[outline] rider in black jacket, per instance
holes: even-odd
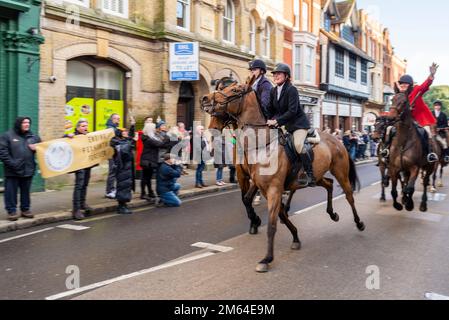
[[[272,72],[274,76],[274,81],[277,86],[271,90],[270,99],[270,103],[268,109],[268,120],[267,125],[275,127],[280,127],[284,126],[289,133],[293,135],[295,147],[303,165],[307,176],[307,182],[300,178],[299,183],[306,186],[315,187],[316,183],[313,172],[312,164],[313,160],[308,153],[303,150],[304,144],[308,131],[311,127],[308,119],[303,109],[300,104],[298,90],[290,83],[291,74],[290,67],[280,62]]]
[[[40,136],[34,134],[30,131],[31,121],[30,117],[18,117],[15,122],[14,128],[0,136],[0,159],[4,164],[5,188],[4,200],[5,204],[5,208],[9,216],[9,220],[15,221],[20,217],[17,213],[17,195],[19,187],[21,192],[21,215],[26,218],[33,218],[30,208],[30,192],[32,180],[36,170],[35,153],[35,144],[41,142]]]
[[[437,121],[437,129],[438,133],[436,137],[437,139],[441,144],[444,150],[443,154],[445,162],[449,162],[449,150],[447,140],[447,134],[446,130],[447,130],[449,126],[448,123],[448,119],[447,115],[443,112],[441,110],[443,105],[441,100],[436,100],[434,103],[434,110],[432,113],[436,119]]]

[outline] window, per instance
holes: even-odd
[[[64,0],[64,2],[68,2],[72,3],[85,7],[89,7],[90,5],[90,0]]]
[[[313,66],[313,48],[309,46],[306,46],[305,49],[305,81],[308,82],[312,82]]]
[[[294,78],[297,82],[298,81],[300,80],[301,62],[301,47],[300,45],[296,45],[295,47],[294,54]]]
[[[265,24],[264,32],[263,37],[263,54],[264,56],[269,58],[270,57],[271,43],[271,26],[267,21]]]
[[[355,44],[355,38],[354,33],[351,26],[349,25],[345,25],[343,28],[342,36],[343,38],[344,39],[352,44]]]
[[[302,9],[302,30],[305,31],[309,31],[309,7],[307,3],[305,2],[303,2]]]
[[[356,82],[357,80],[357,56],[353,54],[350,54],[349,69],[349,79]]]
[[[367,85],[367,81],[368,77],[367,78],[368,72],[367,62],[366,60],[362,60],[361,65],[361,82],[362,84]]]
[[[336,48],[335,55],[336,53],[335,60],[335,72],[336,76],[344,78],[345,63],[344,60],[344,50],[340,49],[341,48]]]
[[[126,18],[128,17],[128,0],[102,0],[102,10],[106,13]]]
[[[230,0],[228,0],[225,7],[224,11],[223,20],[223,39],[226,41],[230,42],[234,42],[234,35],[235,15],[235,11],[233,2]]]
[[[300,17],[299,0],[295,0],[293,3],[294,22],[294,28],[299,31],[300,21]]]
[[[176,13],[177,17],[177,26],[188,30],[190,29],[190,0],[178,0],[177,3],[177,9]]]
[[[249,24],[250,22],[249,35],[249,52],[254,54],[256,50],[256,28],[255,19],[251,16],[250,15]]]
[[[324,16],[324,29],[329,32],[331,31],[331,21],[330,17],[328,13],[325,13]]]

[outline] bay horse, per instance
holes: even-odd
[[[266,256],[257,264],[256,272],[267,272],[274,259],[274,239],[277,227],[277,217],[281,219],[290,231],[293,237],[292,250],[300,250],[301,244],[297,230],[286,213],[285,206],[282,202],[282,195],[285,190],[294,191],[302,188],[295,177],[287,187],[285,184],[291,173],[292,165],[284,148],[280,147],[275,148],[278,141],[272,141],[269,137],[262,147],[268,147],[270,152],[263,161],[252,163],[248,160],[251,154],[258,151],[259,145],[252,151],[244,140],[243,145],[243,163],[236,165],[239,184],[242,190],[243,199],[251,199],[258,188],[267,200],[269,217],[267,229],[268,241]],[[340,184],[351,207],[357,228],[361,231],[365,231],[365,225],[361,220],[356,210],[353,192],[358,182],[357,174],[354,162],[350,158],[346,148],[336,138],[329,134],[322,133],[320,143],[314,147],[313,171],[318,185],[325,188],[328,194],[327,212],[333,221],[339,221],[339,215],[334,212],[332,203],[333,195],[333,179],[326,178],[325,174],[329,171],[333,174]],[[200,100],[202,110],[216,117],[229,117],[244,138],[247,130],[253,130],[257,135],[262,132],[269,133],[272,129],[267,126],[265,117],[262,112],[255,92],[251,89],[256,77],[252,77],[246,84],[239,84],[235,83],[219,91],[203,96]],[[251,221],[251,226],[260,226],[260,219],[253,210],[247,213]],[[277,166],[272,174],[265,174],[264,170],[271,166],[264,163],[273,160],[277,161]],[[241,137],[237,139],[241,142]]]
[[[393,98],[393,105],[390,110],[391,118],[396,129],[396,133],[391,143],[388,170],[392,185],[392,189],[393,205],[396,210],[401,211],[404,209],[403,203],[407,211],[414,211],[414,206],[413,195],[415,191],[415,184],[421,170],[423,170],[423,186],[424,190],[420,207],[420,211],[427,212],[427,190],[430,181],[430,177],[433,173],[437,164],[427,162],[427,156],[424,152],[422,142],[417,130],[417,128],[411,113],[412,107],[409,102],[407,93],[397,93]],[[397,189],[398,181],[403,176],[403,192],[402,205],[397,201],[398,195]]]
[[[378,146],[376,151],[378,160],[378,165],[381,176],[381,193],[380,202],[386,202],[386,196],[385,189],[389,186],[389,182],[390,178],[388,177],[387,170],[387,161],[381,154],[381,152],[384,147],[386,143],[385,141],[387,133],[387,129],[391,120],[387,116],[382,116],[377,118],[374,127],[374,131],[372,137],[374,140],[378,142]]]
[[[438,143],[437,143],[440,152],[438,153],[439,159],[439,175],[438,184],[435,182],[437,181],[438,167],[434,172],[434,173],[432,177],[432,185],[431,192],[433,193],[437,191],[436,187],[443,187],[443,179],[442,181],[444,168],[449,164],[444,158],[444,150],[442,146]],[[437,129],[437,134],[439,134],[443,140],[444,139],[445,139],[449,146],[449,128],[439,128],[441,129]]]

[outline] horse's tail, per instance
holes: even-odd
[[[353,160],[349,156],[349,178],[353,191],[360,191],[361,186],[359,178],[357,173],[356,166]]]

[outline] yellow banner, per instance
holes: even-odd
[[[67,138],[57,139],[41,143],[36,145],[37,157],[39,163],[41,174],[43,178],[50,178],[96,165],[103,161],[111,158],[114,153],[113,149],[110,145],[110,140],[114,137],[114,133],[113,129],[108,129],[90,133],[84,135],[76,135],[73,139]]]

